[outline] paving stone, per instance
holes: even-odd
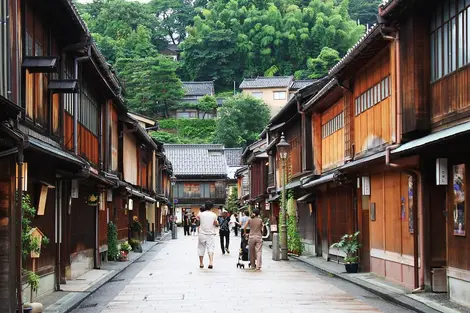
[[[208,259],[204,269],[199,269],[197,253],[197,237],[189,237],[179,236],[178,240],[172,240],[166,244],[159,254],[146,265],[139,274],[134,277],[106,307],[101,313],[122,312],[169,312],[173,313],[184,312],[201,312],[208,313],[213,312],[236,313],[267,312],[274,313],[333,312],[337,313],[346,312],[381,312],[375,308],[359,300],[302,268],[297,262],[272,262],[269,248],[264,250],[262,271],[256,271],[236,268],[237,252],[240,242],[240,237],[232,237],[230,247],[233,254],[223,256],[219,250],[215,254],[214,269],[207,269]]]

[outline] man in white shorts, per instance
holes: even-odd
[[[199,213],[198,217],[200,224],[199,228],[198,245],[198,252],[200,264],[200,268],[204,268],[204,264],[203,261],[205,252],[207,248],[209,259],[209,264],[208,268],[211,269],[213,268],[213,257],[215,249],[215,240],[217,227],[219,226],[217,219],[217,215],[211,211],[213,204],[210,202],[206,202],[204,208],[201,208],[201,213]]]

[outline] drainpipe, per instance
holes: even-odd
[[[74,154],[78,155],[78,93],[75,93],[74,96],[73,110],[74,114],[73,127],[73,142]],[[85,56],[79,57],[75,57],[74,60],[74,79],[78,81],[79,77],[78,76],[78,67],[79,63],[85,61],[90,60],[91,56],[91,50],[90,46],[87,46],[87,55]]]
[[[413,180],[413,196],[413,220],[414,234],[413,238],[414,252],[414,274],[415,288],[414,292],[420,291],[424,289],[424,239],[422,235],[418,235],[418,230],[422,231],[424,226],[423,219],[423,206],[421,202],[417,204],[417,183],[422,181],[421,174],[419,171],[413,170],[402,169],[403,172],[411,176]],[[383,27],[381,29],[382,36],[386,40],[393,40],[396,44],[395,50],[396,66],[396,99],[395,103],[396,107],[395,134],[395,144],[391,145],[386,148],[385,161],[386,166],[397,169],[401,167],[399,164],[391,163],[391,150],[398,148],[401,143],[402,115],[401,92],[401,72],[400,49],[399,31],[391,28]],[[396,0],[391,5],[387,7],[387,11],[391,10],[400,0]],[[396,33],[395,37],[384,34],[386,32],[395,31]],[[419,267],[418,259],[421,254],[421,267]],[[387,13],[380,10],[380,14],[383,15]],[[418,213],[420,217],[418,226]]]

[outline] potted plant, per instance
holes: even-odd
[[[357,232],[353,234],[346,234],[342,237],[340,241],[331,245],[332,248],[336,248],[342,251],[347,255],[344,259],[346,272],[348,273],[358,273],[358,259],[357,253],[361,245],[358,240],[359,232]]]
[[[132,233],[132,237],[135,238],[140,238],[140,235],[143,229],[142,224],[136,219],[134,219],[131,224],[130,227]]]
[[[33,309],[31,304],[27,303],[23,304],[23,313],[28,313],[32,312]]]
[[[119,260],[122,261],[127,261],[128,259],[128,253],[133,249],[127,241],[123,243],[122,243],[120,247],[120,253]]]
[[[132,247],[132,251],[142,253],[142,249],[140,241],[138,239],[132,238],[129,242],[130,246]]]

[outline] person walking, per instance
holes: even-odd
[[[222,253],[222,254],[226,254],[224,253],[230,254],[229,248],[230,234],[230,216],[229,218],[228,213],[224,208],[222,211],[222,215],[218,217],[219,229],[220,242]]]
[[[256,270],[261,270],[262,260],[262,235],[263,221],[259,216],[261,212],[257,209],[253,209],[253,217],[248,220],[244,227],[245,233],[248,226],[250,228],[249,235],[249,242],[248,240],[249,247],[250,265],[252,268],[256,267]]]
[[[246,210],[244,211],[244,215],[241,219],[241,236],[243,236],[248,233],[249,233],[250,229],[249,227],[245,228],[245,226],[248,221],[250,217],[248,216],[250,215],[248,210]]]
[[[190,234],[190,228],[191,222],[189,212],[186,212],[183,217],[183,220],[184,236],[188,235],[187,236],[191,235]]]
[[[217,215],[211,211],[213,204],[210,202],[206,202],[205,206],[201,208],[201,211],[198,216],[199,221],[200,225],[199,227],[198,244],[198,254],[199,256],[200,268],[204,268],[204,257],[206,250],[209,258],[209,263],[208,268],[213,270],[213,258],[215,250],[215,242],[216,230],[219,225],[217,219]]]
[[[238,236],[238,230],[241,224],[240,224],[238,216],[235,212],[231,217],[231,221],[233,226],[232,229],[234,230],[235,236]]]
[[[198,221],[197,217],[196,217],[194,212],[192,212],[191,215],[190,219],[191,227],[191,234],[192,236],[196,236],[196,230]]]

